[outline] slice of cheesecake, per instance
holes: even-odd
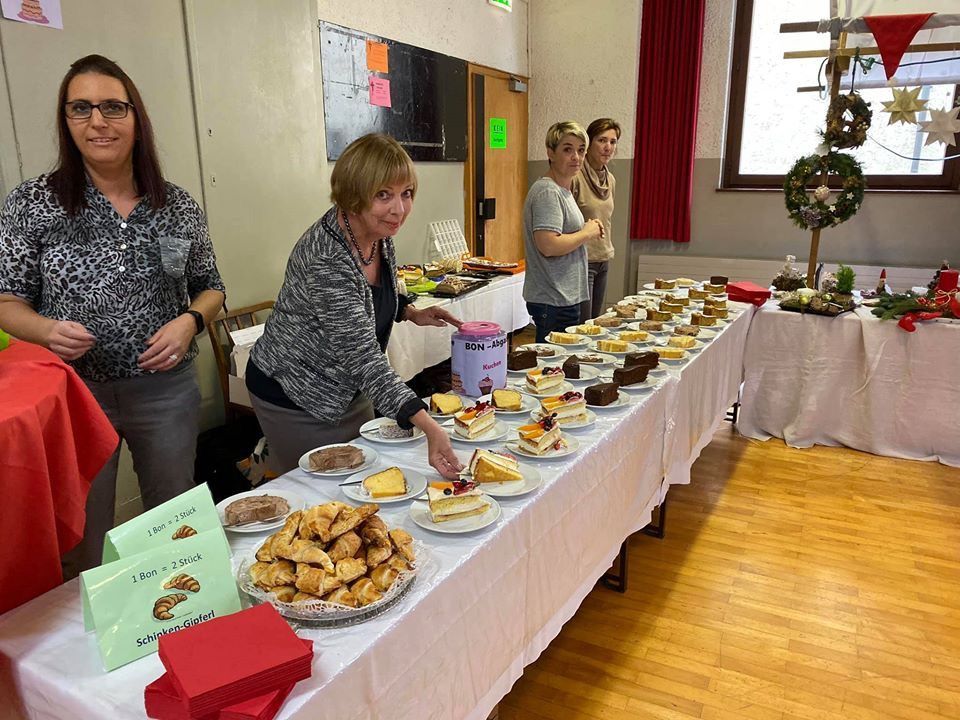
[[[526,385],[529,390],[538,394],[548,393],[554,388],[558,388],[565,380],[565,376],[561,368],[555,367],[548,367],[544,368],[539,368],[529,371],[526,375]]]
[[[559,443],[563,443],[559,424],[548,417],[543,419],[536,423],[518,427],[519,443],[521,448],[535,455],[542,455]]]
[[[454,429],[455,433],[463,437],[474,439],[492,429],[495,423],[495,410],[492,404],[485,402],[478,402],[472,407],[455,414]]]
[[[396,497],[404,494],[408,491],[406,481],[402,471],[395,466],[381,472],[369,476],[363,480],[362,485],[372,498]]]
[[[476,449],[471,458],[468,467],[473,480],[478,483],[493,482],[506,482],[524,480],[519,470],[519,463],[513,456],[482,449]]]

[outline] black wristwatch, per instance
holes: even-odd
[[[203,315],[198,311],[189,309],[185,311],[185,312],[193,317],[196,323],[196,334],[200,334],[205,328],[205,321]]]

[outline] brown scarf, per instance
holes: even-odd
[[[581,168],[581,172],[587,183],[592,193],[601,200],[605,200],[609,197],[610,190],[607,167],[603,166],[599,172],[593,169],[589,162],[585,159]]]

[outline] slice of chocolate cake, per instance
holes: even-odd
[[[595,406],[604,406],[609,405],[617,400],[619,396],[618,390],[619,386],[617,382],[611,382],[607,383],[602,383],[590,386],[585,389],[584,396],[587,404]]]
[[[519,349],[508,352],[507,365],[509,370],[523,370],[536,367],[537,363],[537,354],[534,350],[524,349]]]
[[[711,276],[710,281],[710,285],[721,285],[726,286],[728,283],[728,276]]]
[[[639,352],[628,353],[624,358],[624,368],[637,367],[642,367],[648,370],[655,368],[659,363],[659,356],[656,352],[649,351]]]
[[[562,365],[562,369],[565,377],[569,379],[580,379],[580,363],[576,355],[574,355],[567,358]]]
[[[613,380],[622,387],[645,382],[649,369],[647,366],[635,365],[630,367],[616,368],[613,372]]]

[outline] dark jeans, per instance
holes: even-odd
[[[584,323],[588,320],[599,316],[605,311],[604,299],[607,282],[607,277],[609,261],[588,262],[588,286],[590,294],[590,298],[580,304],[580,322]]]
[[[563,331],[567,327],[578,323],[580,315],[580,305],[575,305],[558,307],[544,304],[527,302],[526,307],[536,326],[536,342],[540,343],[545,342],[548,334],[553,331]]]

